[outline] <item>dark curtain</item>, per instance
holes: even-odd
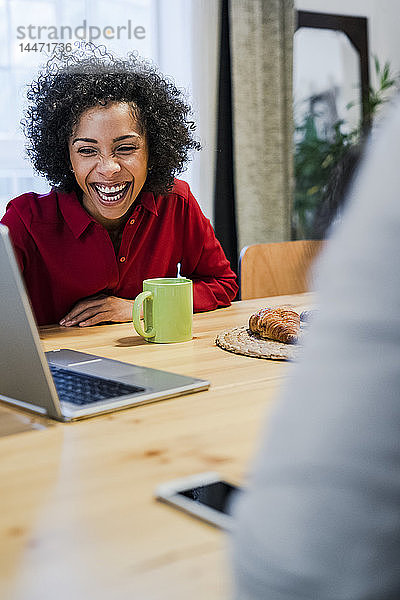
[[[237,236],[236,224],[233,152],[232,98],[231,75],[231,63],[229,17],[229,0],[222,0],[222,7],[220,33],[220,58],[218,96],[216,177],[214,201],[214,224],[216,235],[221,244],[233,270],[237,273],[238,263]]]

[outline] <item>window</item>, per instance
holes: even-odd
[[[70,0],[0,0],[0,85],[2,92],[0,99],[0,217],[4,214],[6,204],[12,198],[31,189],[41,194],[49,191],[49,184],[34,172],[24,152],[24,138],[20,122],[22,118],[27,85],[50,56],[52,47],[47,44],[74,42],[91,35],[93,43],[106,43],[107,48],[119,55],[135,50],[142,56],[157,61],[157,31],[156,24],[157,6],[155,0]]]
[[[116,55],[124,55],[131,50],[155,62],[164,74],[174,80],[178,88],[183,89],[188,102],[194,107],[194,119],[197,125],[197,135],[203,146],[202,153],[195,153],[182,177],[188,182],[206,214],[212,218],[213,189],[214,184],[216,87],[217,74],[219,1],[209,0],[193,3],[188,0],[88,0],[0,0],[0,84],[2,92],[0,99],[0,218],[4,212],[7,202],[12,198],[31,189],[41,194],[49,191],[49,184],[34,172],[24,152],[25,141],[20,124],[22,118],[27,84],[34,78],[40,65],[44,65],[48,57],[47,43],[77,41],[90,34],[94,43],[103,44]],[[42,52],[31,50],[35,43],[43,43]]]

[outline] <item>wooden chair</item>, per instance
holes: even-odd
[[[321,249],[323,242],[315,240],[301,240],[297,241],[257,244],[244,247],[240,254],[239,265],[240,299],[244,300],[253,298],[300,293],[308,291],[308,273],[312,263]]]

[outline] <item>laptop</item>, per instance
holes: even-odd
[[[0,224],[0,400],[12,405],[24,408],[60,421],[72,421],[100,414],[208,389],[210,383],[204,380],[155,369],[143,367],[69,349],[62,349],[44,353],[42,348],[36,323],[15,256],[7,227]]]

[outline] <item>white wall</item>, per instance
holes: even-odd
[[[295,0],[295,9],[346,15],[353,16],[363,16],[368,18],[369,29],[368,33],[369,39],[370,59],[372,54],[377,55],[381,62],[389,61],[392,68],[392,73],[400,73],[400,0]],[[372,62],[370,71],[371,83],[375,84],[374,70]]]
[[[196,126],[196,135],[202,146],[202,151],[193,153],[193,160],[188,164],[188,168],[179,177],[188,182],[204,213],[213,221],[214,175],[216,156],[216,124],[219,42],[220,1],[215,0],[161,0],[158,4],[160,22],[164,24],[159,33],[158,63],[161,71],[172,78],[178,87],[184,90],[193,109]]]

